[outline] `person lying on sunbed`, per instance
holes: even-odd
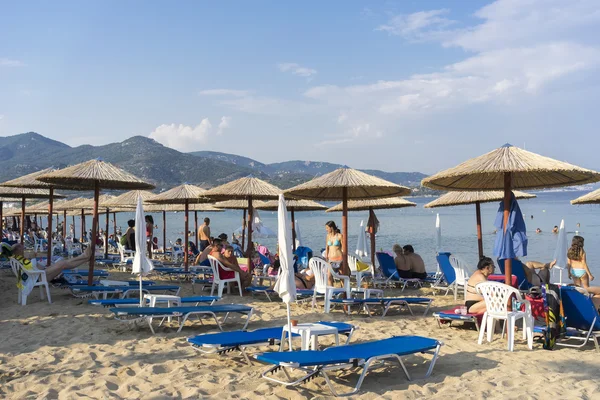
[[[550,283],[550,269],[552,269],[556,263],[556,259],[548,263],[544,263],[537,261],[528,261],[523,263],[525,276],[528,282],[534,286],[540,286],[545,284]]]
[[[300,272],[295,274],[295,279],[297,289],[312,289],[315,284],[315,279],[314,274],[311,268],[309,266]]]
[[[493,274],[495,267],[491,258],[487,257],[484,257],[478,262],[477,269],[469,279],[467,283],[465,304],[468,313],[475,314],[479,314],[486,311],[486,305],[484,299],[477,291],[476,286],[480,283],[487,281],[489,275]]]

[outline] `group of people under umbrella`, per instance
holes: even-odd
[[[153,185],[107,162],[100,160],[91,160],[65,169],[40,171],[0,184],[0,202],[15,199],[21,200],[21,230],[25,213],[25,200],[33,198],[47,198],[48,228],[52,232],[52,216],[54,212],[54,199],[63,197],[54,190],[94,191],[93,201],[84,207],[73,200],[73,204],[62,203],[64,215],[69,207],[81,207],[82,216],[88,208],[92,213],[91,243],[96,243],[98,231],[98,214],[103,207],[107,210],[106,231],[110,212],[134,208],[141,199],[145,204],[146,211],[168,212],[166,205],[184,210],[185,238],[184,265],[188,265],[187,234],[189,230],[189,212],[202,204],[209,208],[195,210],[210,210],[216,201],[236,201],[238,209],[244,206],[244,221],[248,222],[246,254],[252,251],[252,222],[256,202],[277,200],[277,210],[281,205],[280,193],[287,199],[287,207],[292,213],[290,235],[294,234],[294,210],[321,209],[319,203],[306,203],[307,200],[342,201],[332,211],[342,211],[342,233],[340,273],[348,275],[348,210],[369,210],[368,229],[371,235],[371,257],[374,257],[374,240],[378,225],[374,210],[382,208],[401,208],[415,205],[399,197],[410,194],[411,189],[353,169],[344,167],[284,191],[256,177],[244,177],[208,190],[192,185],[184,184],[159,194],[152,194]],[[479,203],[501,200],[502,217],[499,226],[501,239],[496,242],[494,256],[505,259],[506,283],[511,281],[511,259],[516,257],[513,233],[509,219],[517,199],[530,196],[518,192],[512,193],[513,189],[535,189],[585,184],[600,181],[600,173],[546,157],[509,145],[504,146],[424,179],[422,185],[433,189],[458,192],[448,194],[433,202],[430,207],[457,204],[476,204],[479,256],[483,257]],[[102,200],[99,193],[103,189],[131,191],[115,198]],[[292,235],[285,245],[292,251],[295,242]],[[583,200],[589,202],[600,201],[600,193],[594,198]],[[50,263],[52,246],[48,243],[48,263]],[[94,266],[94,256],[89,259],[90,273]],[[266,209],[275,209],[275,204],[271,203]],[[89,273],[90,285],[93,276]],[[283,249],[279,242],[279,253]]]

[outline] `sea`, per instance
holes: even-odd
[[[442,250],[451,252],[466,262],[473,271],[478,260],[475,209],[473,205],[426,209],[422,207],[436,197],[409,197],[418,206],[400,209],[375,210],[380,226],[376,239],[376,250],[390,251],[395,243],[402,245],[411,244],[417,253],[422,256],[428,269],[433,272],[436,268],[435,220],[439,213],[442,229]],[[584,237],[588,263],[592,273],[600,279],[600,205],[571,205],[570,201],[590,191],[535,191],[537,198],[518,201],[525,218],[528,238],[528,255],[521,260],[551,261],[557,246],[557,235],[552,233],[552,228],[564,219],[569,243],[574,235],[578,234]],[[326,239],[325,223],[331,219],[341,228],[341,212],[332,213],[318,212],[295,212],[295,218],[300,228],[302,244],[317,252],[324,248]],[[223,233],[231,236],[234,231],[240,228],[242,220],[242,210],[228,210],[220,213],[197,212],[200,225],[205,217],[212,219],[210,225],[213,236]],[[481,204],[484,254],[493,258],[495,231],[494,222],[499,203]],[[361,220],[366,226],[368,211],[349,212],[349,249],[351,254],[355,252]],[[184,217],[183,212],[167,213],[167,242],[183,237]],[[277,232],[277,212],[258,211],[263,225]],[[162,214],[153,214],[156,226],[155,233],[162,246]],[[127,225],[126,220],[134,218],[134,213],[118,213],[117,224],[124,231]],[[277,238],[259,238],[255,241],[275,251]],[[190,230],[194,230],[194,214],[190,212]],[[80,232],[80,220],[76,217],[76,233]],[[105,216],[100,216],[100,227],[105,227]],[[88,217],[87,228],[91,227],[91,221]],[[337,203],[322,203],[331,207]],[[565,271],[563,281],[568,279]],[[541,233],[536,233],[537,228],[541,229]]]

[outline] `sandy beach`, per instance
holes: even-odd
[[[0,397],[8,399],[29,399],[120,398],[124,399],[213,398],[281,399],[328,398],[330,394],[323,379],[319,378],[297,388],[285,388],[260,378],[260,373],[267,367],[257,362],[249,366],[231,352],[228,356],[202,355],[186,343],[185,337],[216,330],[214,323],[188,323],[180,334],[173,326],[158,329],[154,336],[146,326],[135,327],[115,320],[108,309],[88,305],[87,300],[74,298],[68,290],[52,288],[53,304],[40,301],[37,293],[32,295],[27,306],[18,306],[14,279],[7,270],[0,281],[0,292],[2,308],[0,324]],[[377,316],[369,318],[362,314],[347,316],[338,309],[328,315],[312,311],[309,305],[293,305],[292,314],[302,322],[325,320],[345,321],[359,327],[352,340],[357,342],[408,334],[431,337],[445,342],[431,378],[408,381],[398,366],[392,366],[370,372],[356,398],[366,399],[385,398],[433,398],[446,399],[459,395],[464,398],[542,399],[547,398],[600,398],[600,385],[598,381],[598,355],[591,345],[582,350],[557,347],[554,351],[544,351],[538,342],[530,352],[523,341],[518,340],[514,353],[508,352],[498,333],[491,344],[477,345],[477,332],[471,327],[439,328],[432,317],[411,316],[406,312],[392,311],[384,318]],[[228,295],[220,302],[250,304],[256,311],[248,329],[281,325],[286,321],[285,306],[279,301],[269,302],[258,297],[240,297]],[[408,357],[409,372],[416,376],[425,373],[424,357]],[[452,296],[435,296],[433,310],[443,309],[454,303]],[[339,372],[333,376],[338,383],[354,383],[359,375]],[[223,326],[227,330],[239,329],[241,319],[235,318]],[[405,294],[431,296],[431,289],[407,290]],[[191,284],[184,283],[181,295],[191,295]],[[112,273],[119,278],[132,278],[129,274]],[[326,345],[334,343],[328,337],[319,341]],[[393,295],[397,290],[391,290],[385,295]]]

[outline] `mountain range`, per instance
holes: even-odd
[[[208,188],[245,176],[252,175],[270,182],[282,188],[288,188],[337,169],[342,165],[323,162],[305,161],[298,160],[267,164],[243,156],[209,151],[201,151],[185,153],[166,147],[152,139],[141,136],[135,136],[121,142],[98,146],[85,145],[74,147],[46,137],[34,132],[30,132],[6,137],[0,137],[0,182],[11,179],[49,167],[61,168],[91,159],[98,158],[114,164],[135,175],[154,184],[161,189],[169,188],[185,182]],[[417,172],[387,172],[376,170],[363,170],[365,172],[398,184],[413,187],[420,187],[420,181],[427,175]]]

